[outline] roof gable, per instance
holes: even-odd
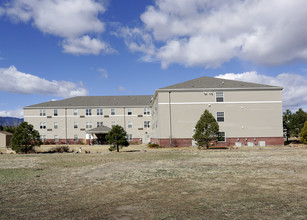
[[[195,89],[200,88],[217,89],[221,89],[225,88],[230,89],[254,88],[279,88],[279,87],[261,84],[245,82],[240,81],[230,80],[218,78],[209,77],[203,76],[205,77],[202,77],[187,81],[169,86],[161,88],[158,90],[179,89]]]

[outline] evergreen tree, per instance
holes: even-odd
[[[39,132],[34,129],[33,125],[29,124],[26,122],[22,122],[16,129],[13,135],[11,142],[11,147],[13,151],[14,149],[17,153],[22,152],[27,153],[32,150],[35,146],[40,146],[41,143],[40,138]]]
[[[304,126],[301,132],[300,136],[300,140],[303,144],[307,144],[307,121],[305,121]]]
[[[112,151],[116,149],[117,149],[117,152],[119,152],[119,148],[122,148],[124,145],[125,147],[129,146],[129,144],[126,137],[127,136],[126,132],[123,127],[119,126],[120,125],[116,125],[112,127],[111,131],[106,135],[106,140],[110,143],[108,144],[113,145],[108,149]]]
[[[197,140],[197,145],[201,148],[202,148],[204,144],[208,149],[210,144],[213,141],[217,141],[218,139],[219,126],[214,117],[208,110],[205,110],[203,114],[201,116],[195,127],[195,135],[194,133],[193,138],[196,142]]]

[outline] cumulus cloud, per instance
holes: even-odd
[[[11,117],[22,118],[24,117],[23,110],[24,109],[14,109],[16,110],[12,110],[0,111],[0,116],[5,117]]]
[[[106,43],[94,38],[92,39],[87,35],[80,38],[68,39],[63,41],[63,48],[65,53],[69,53],[77,55],[84,54],[93,54],[97,55],[101,52],[99,51],[103,51],[106,53],[112,53],[115,51],[107,44]]]
[[[287,73],[283,73],[273,77],[260,74],[254,71],[250,72],[240,73],[230,73],[222,74],[215,77],[219,78],[235,80],[264,84],[270,85],[279,86],[283,87],[283,107],[285,108],[296,109],[300,107],[307,106],[307,78],[300,75]]]
[[[231,0],[227,1],[217,0],[157,0],[154,5],[147,7],[145,11],[141,16],[143,27],[138,29],[134,27],[129,31],[121,29],[124,34],[126,43],[131,50],[143,52],[154,60],[159,60],[164,68],[173,63],[178,63],[185,66],[194,66],[217,67],[234,58],[251,61],[258,64],[269,65],[279,65],[298,60],[307,60],[307,28],[306,24],[307,17],[305,0],[287,1],[273,0],[269,1],[261,0]]]
[[[61,97],[65,98],[77,96],[84,96],[88,94],[88,90],[82,85],[82,83],[78,84],[68,81],[58,81],[54,80],[50,81],[39,77],[34,75],[29,74],[18,71],[15,66],[12,66],[8,68],[0,68],[0,90],[7,92],[25,94],[39,94],[52,95]]]
[[[106,11],[106,7],[100,2],[102,1],[97,2],[94,0],[43,0],[45,1],[37,0],[13,0],[0,9],[0,14],[6,15],[9,18],[14,22],[19,22],[30,23],[44,33],[50,34],[64,38],[63,44],[65,52],[76,54],[98,54],[102,50],[109,49],[104,42],[96,39],[91,39],[85,34],[90,33],[100,33],[105,31],[105,24],[99,19],[98,15],[103,13]]]

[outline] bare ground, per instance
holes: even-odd
[[[0,155],[0,219],[307,219],[307,147],[301,147],[291,148],[287,147],[268,147],[264,148],[244,148],[236,150],[213,150],[199,151],[194,148],[153,150],[148,148],[146,152],[130,152],[110,153],[106,152],[93,154],[49,154],[27,155]],[[136,151],[142,147],[138,146],[129,150]]]

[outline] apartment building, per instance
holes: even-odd
[[[120,125],[127,131],[128,142],[142,143],[146,143],[150,142],[151,126],[151,122],[150,101],[153,96],[147,95],[141,96],[85,96],[75,97],[57,101],[52,101],[24,107],[24,120],[33,125],[35,129],[39,131],[42,141],[46,141],[58,143],[87,143],[96,138],[96,134],[102,133],[106,133],[115,125]]]
[[[219,125],[220,131],[220,145],[232,146],[283,145],[282,114],[282,88],[274,86],[251,83],[207,77],[202,77],[195,79],[155,90],[156,91],[151,104],[152,110],[152,142],[165,146],[190,146],[196,143],[191,139],[195,131],[195,125],[206,108],[214,115]]]
[[[220,128],[220,140],[219,145],[232,146],[254,146],[283,145],[282,114],[282,87],[207,77],[199,78],[162,88],[156,90],[154,95],[140,96],[91,96],[77,97],[56,101],[52,101],[24,107],[24,120],[33,125],[40,133],[42,140],[50,140],[55,142],[70,143],[89,142],[96,138],[98,134],[105,134],[116,124],[121,125],[126,130],[129,142],[145,143],[152,142],[163,146],[172,147],[192,146],[196,144],[192,138],[195,131],[195,125],[206,108],[215,116]]]

